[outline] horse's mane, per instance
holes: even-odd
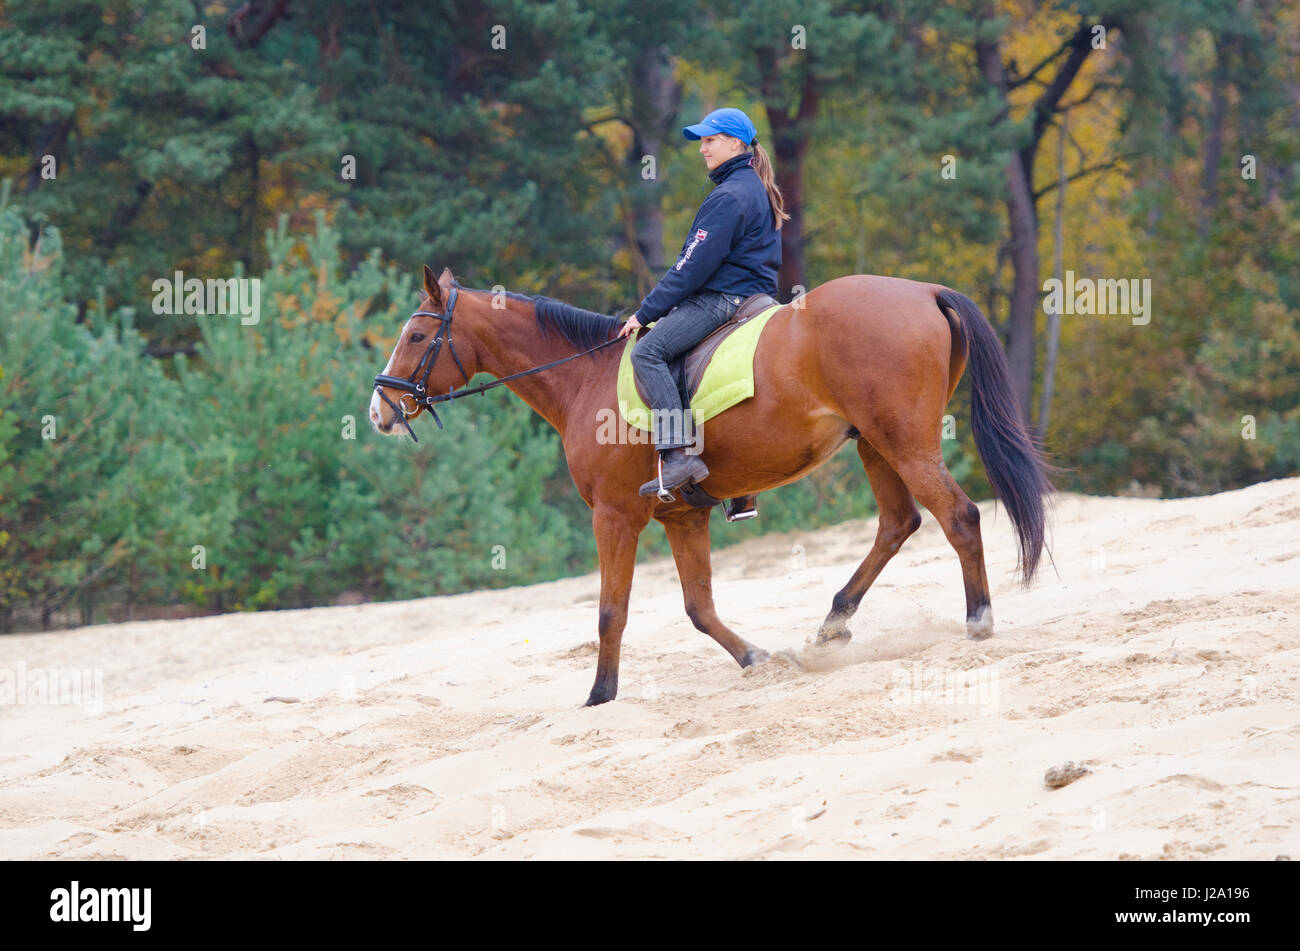
[[[541,295],[528,295],[505,291],[505,297],[533,304],[537,323],[544,339],[549,340],[552,332],[558,332],[569,344],[582,349],[589,349],[611,338],[623,322],[619,318],[579,308],[559,300]],[[471,287],[464,290],[476,290]]]
[[[607,340],[618,330],[622,323],[618,318],[579,308],[558,300],[543,296],[533,297],[537,322],[546,338],[551,330],[556,330],[572,345],[585,349],[593,347]]]

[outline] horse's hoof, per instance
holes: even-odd
[[[805,644],[816,647],[822,647],[834,644],[841,644],[849,642],[852,637],[851,631],[846,627],[839,627],[835,628],[822,628],[817,634],[809,636],[806,640]]]
[[[754,646],[750,646],[743,657],[740,664],[743,669],[757,664],[766,662],[770,659],[770,655],[766,650]]]
[[[590,707],[603,704],[612,701],[616,695],[593,690],[582,707]]]
[[[967,635],[969,639],[978,640],[987,639],[993,635],[993,620],[990,606],[984,605],[975,618],[967,620]]]

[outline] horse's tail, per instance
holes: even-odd
[[[971,392],[971,416],[975,444],[996,497],[1007,507],[1019,539],[1019,569],[1024,584],[1029,584],[1036,574],[1045,539],[1045,495],[1053,491],[1048,474],[1054,470],[1024,426],[1003,349],[991,324],[973,300],[962,294],[945,288],[935,298],[955,334],[959,333],[967,349]],[[944,308],[950,308],[958,316],[955,322]]]

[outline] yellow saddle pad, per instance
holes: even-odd
[[[754,395],[754,357],[761,332],[774,313],[784,305],[776,304],[749,318],[723,340],[706,366],[698,388],[690,401],[695,424],[700,424]],[[620,413],[628,425],[648,432],[652,431],[650,410],[637,390],[631,356],[641,330],[630,335],[621,357],[617,383],[617,395]]]

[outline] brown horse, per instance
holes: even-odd
[[[1044,542],[1044,495],[1051,491],[1049,467],[1021,422],[1002,347],[984,315],[969,298],[940,285],[858,274],[832,280],[776,312],[762,332],[755,356],[756,394],[708,423],[702,454],[710,474],[700,487],[721,500],[753,494],[796,481],[826,462],[847,440],[854,440],[879,507],[878,529],[873,547],[840,591],[814,641],[851,638],[848,623],[874,579],[922,521],[914,498],[935,516],[960,559],[965,589],[968,637],[987,638],[993,629],[978,510],[953,479],[941,458],[941,417],[969,361],[974,439],[994,492],[1008,509],[1019,540],[1019,572],[1027,585],[1036,573]],[[596,679],[586,705],[602,704],[616,697],[619,660],[639,535],[652,517],[663,523],[676,563],[688,617],[745,668],[769,656],[724,625],[716,613],[711,588],[709,509],[638,495],[638,487],[655,472],[655,448],[647,442],[612,443],[601,436],[617,406],[618,344],[505,384],[559,432],[574,484],[592,511],[601,578]],[[438,279],[426,265],[422,306],[402,330],[380,382],[427,379],[427,393],[445,394],[481,371],[500,378],[576,354],[614,338],[621,321],[544,298],[461,288],[447,269]],[[369,414],[379,432],[390,435],[424,409],[407,388],[377,384]]]

